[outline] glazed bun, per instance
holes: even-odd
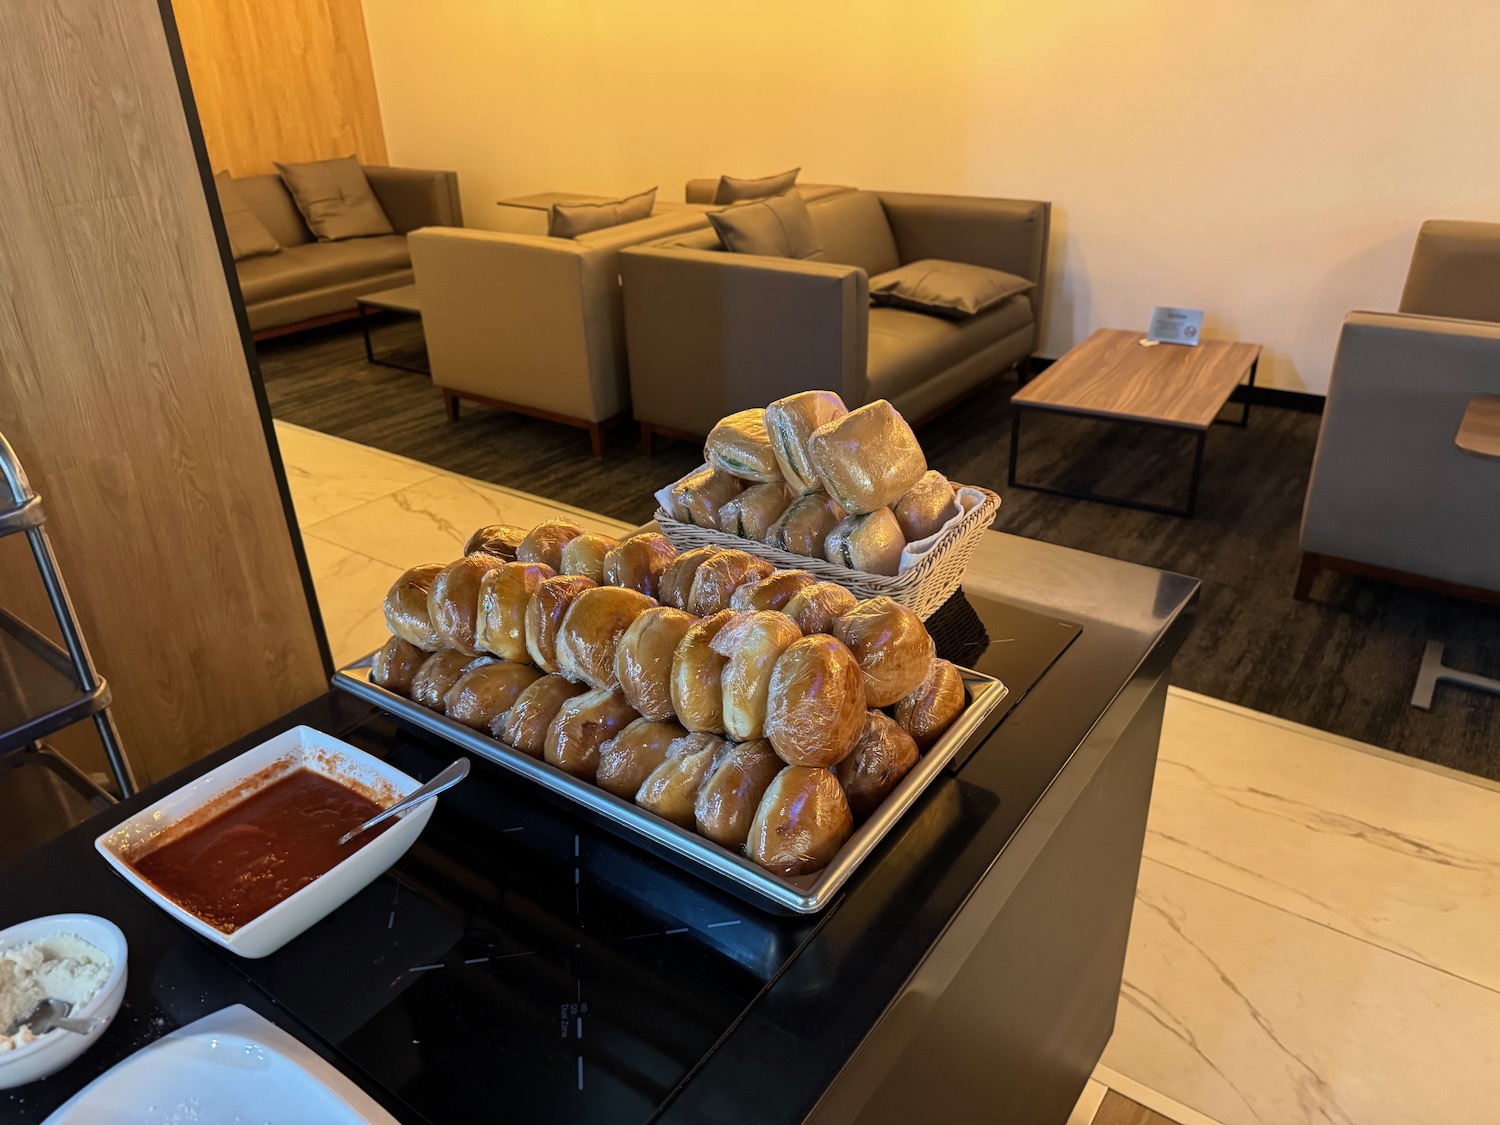
[[[932,662],[927,677],[915,690],[897,702],[894,713],[895,721],[911,736],[919,750],[926,752],[963,712],[967,704],[967,693],[962,677],[954,665],[945,660],[937,659]]]
[[[702,562],[696,570],[687,600],[687,610],[703,618],[729,608],[733,593],[741,585],[767,577],[776,569],[771,563],[742,551],[724,550]]]
[[[843,760],[854,747],[865,722],[866,693],[862,671],[849,650],[835,638],[817,634],[797,641],[785,649],[772,670],[764,730],[767,737],[785,764],[829,767]]]
[[[700,527],[718,529],[721,507],[744,490],[744,482],[737,478],[712,466],[706,467],[684,478],[670,489],[668,514],[679,521],[693,524]]]
[[[448,692],[469,667],[478,662],[492,662],[492,658],[484,657],[477,658],[455,650],[447,650],[431,655],[421,664],[413,678],[411,686],[411,698],[416,702],[440,713],[443,709]]]
[[[816,582],[816,578],[808,572],[800,570],[779,570],[764,578],[748,582],[738,587],[731,596],[729,608],[741,611],[766,610],[782,610],[798,591]]]
[[[657,533],[643,533],[627,539],[607,555],[603,562],[603,584],[633,589],[655,599],[657,595],[660,577],[666,568],[677,556],[677,550],[666,537]]]
[[[683,610],[688,610],[688,600],[696,572],[700,565],[713,556],[721,552],[722,548],[711,546],[703,546],[684,552],[671,561],[663,572],[659,581],[658,600],[664,605]]]
[[[832,770],[797,766],[786,766],[771,782],[756,812],[746,842],[747,857],[776,874],[791,877],[816,872],[828,864],[853,832],[853,818],[846,796]]]
[[[673,743],[688,733],[675,722],[658,722],[642,717],[632,722],[601,747],[595,782],[601,788],[625,800],[633,800],[644,781],[666,758]]]
[[[523,616],[524,648],[530,660],[545,672],[554,673],[559,670],[556,660],[556,642],[563,618],[575,599],[586,590],[594,588],[595,582],[584,576],[559,575],[547,579],[536,585],[526,604]]]
[[[636,804],[682,827],[692,829],[695,825],[695,798],[719,748],[725,745],[723,740],[711,735],[698,733],[688,735],[676,741],[662,762],[644,780],[635,796]]]
[[[449,690],[445,697],[444,709],[448,717],[477,730],[485,730],[500,715],[509,710],[522,691],[536,681],[542,674],[528,665],[499,661],[481,663],[466,670]]]
[[[384,605],[384,614],[387,625],[392,633],[425,652],[436,652],[444,647],[441,637],[434,627],[428,606],[429,595],[435,579],[444,568],[443,564],[424,564],[408,570],[399,577],[387,593]]]
[[[886,707],[895,704],[918,687],[926,677],[934,657],[934,645],[921,619],[910,609],[885,596],[861,602],[833,623],[833,634],[849,648],[864,673],[869,707]]]
[[[516,562],[500,565],[485,575],[479,589],[476,640],[479,648],[503,659],[515,662],[527,662],[530,658],[526,647],[525,616],[532,595],[543,582],[553,577],[553,571],[544,565]]]
[[[724,733],[722,675],[727,660],[712,649],[712,642],[723,629],[739,616],[732,611],[727,610],[700,621],[689,629],[674,653],[671,676],[671,696],[673,709],[679,722],[689,731],[719,734]]]
[[[878,807],[917,763],[919,755],[915,742],[897,723],[882,712],[870,710],[854,750],[834,770],[845,794],[855,818],[864,819]]]
[[[671,673],[677,647],[698,620],[684,611],[662,606],[646,610],[634,620],[621,638],[616,648],[615,675],[628,701],[645,718],[660,721],[671,719],[675,715],[671,695]]]
[[[820,581],[801,588],[782,610],[795,621],[804,634],[829,633],[835,620],[858,605],[858,598],[845,587],[829,582]]]
[[[434,627],[446,647],[477,656],[483,651],[476,643],[476,625],[481,583],[487,574],[497,569],[510,565],[491,555],[478,554],[466,556],[448,565],[436,576],[429,594],[429,613]]]
[[[496,524],[479,528],[470,537],[464,548],[464,555],[485,554],[499,558],[504,561],[514,561],[518,547],[527,534],[525,529],[510,525]]]
[[[585,533],[583,529],[570,521],[559,519],[545,520],[531,529],[519,545],[516,552],[516,561],[543,564],[557,572],[562,564],[562,551],[570,541]]]
[[[724,729],[730,739],[740,743],[763,737],[771,678],[776,662],[787,648],[801,637],[800,631],[790,618],[776,611],[759,611],[744,614],[718,633],[710,643],[711,650],[727,659],[722,675]]]
[[[619,541],[610,536],[589,533],[580,535],[569,541],[562,550],[560,574],[587,577],[596,585],[604,584],[603,573],[604,561],[607,555],[619,546]]]
[[[770,528],[792,502],[793,496],[785,481],[753,485],[723,505],[719,515],[719,529],[725,533],[761,542]]]
[[[765,792],[784,764],[765,739],[743,744],[726,743],[717,750],[707,773],[701,783],[694,801],[695,826],[699,834],[712,841],[737,852],[743,849],[753,819]]]
[[[711,465],[741,480],[761,482],[780,482],[781,475],[765,424],[765,409],[753,408],[736,412],[721,419],[710,432],[705,443],[705,459]]]
[[[575,598],[565,615],[558,633],[555,653],[559,672],[571,679],[589,684],[592,688],[614,688],[617,684],[614,667],[617,646],[620,639],[637,616],[656,605],[654,600],[638,591],[601,585],[584,591]]]
[[[559,675],[552,674],[541,677],[519,693],[509,710],[496,717],[488,727],[492,735],[513,748],[535,757],[542,757],[547,733],[563,704],[570,699],[583,694],[588,689],[585,685],[574,683]]]
[[[617,689],[596,689],[566,700],[548,730],[544,743],[543,760],[574,776],[593,781],[596,775],[601,747],[638,717]]]
[[[409,696],[413,679],[422,663],[427,659],[429,654],[400,637],[392,636],[371,658],[369,677],[371,683],[403,696]]]
[[[894,506],[894,513],[906,542],[915,542],[935,534],[944,524],[958,513],[954,488],[943,475],[935,470],[928,470],[920,479]]]

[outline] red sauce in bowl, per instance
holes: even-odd
[[[344,846],[336,844],[340,836],[380,812],[382,807],[362,794],[305,768],[300,768],[263,787],[201,825],[130,862],[131,866],[163,895],[220,930],[230,934],[318,878],[397,822],[393,819],[371,828]]]

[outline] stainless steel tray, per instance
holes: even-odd
[[[586,808],[607,821],[625,837],[648,840],[684,868],[728,885],[745,899],[802,914],[815,913],[827,906],[840,888],[954,756],[981,730],[985,718],[1009,691],[998,679],[960,668],[971,701],[966,710],[869,819],[859,827],[827,867],[812,874],[791,878],[776,875],[735,853],[563,771],[369,681],[369,656],[336,672],[332,684],[408,722],[518,774]]]

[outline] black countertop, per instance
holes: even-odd
[[[811,919],[767,914],[660,860],[486,762],[442,800],[422,839],[391,872],[276,955],[250,962],[219,951],[168,919],[111,872],[92,849],[92,838],[145,804],[279,730],[301,722],[334,733],[424,779],[452,760],[453,750],[400,727],[362,703],[331,693],[0,870],[0,927],[50,912],[87,911],[114,919],[130,941],[130,983],[120,1015],[95,1047],[58,1076],[0,1095],[2,1119],[37,1122],[71,1094],[144,1043],[229,1003],[246,1003],[330,1059],[403,1120],[443,1122],[490,1119],[597,1121],[799,1120],[810,1110],[946,928],[1072,753],[1146,662],[1167,660],[1186,632],[1196,581],[1014,537],[990,533],[969,570],[968,605],[944,614],[946,655],[1001,675],[1018,688],[1009,713],[981,745],[933,784],[829,908]],[[1055,625],[1067,639],[1049,648],[1026,639]]]

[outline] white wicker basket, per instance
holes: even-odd
[[[847,568],[821,559],[790,553],[753,540],[675,520],[660,506],[654,516],[663,533],[682,552],[702,545],[741,550],[773,563],[780,569],[803,569],[822,579],[842,585],[862,599],[885,595],[915,611],[925,621],[960,588],[966,568],[984,532],[992,525],[1002,498],[986,489],[969,486],[984,494],[984,500],[947,529],[918,563],[897,576],[882,576]]]

